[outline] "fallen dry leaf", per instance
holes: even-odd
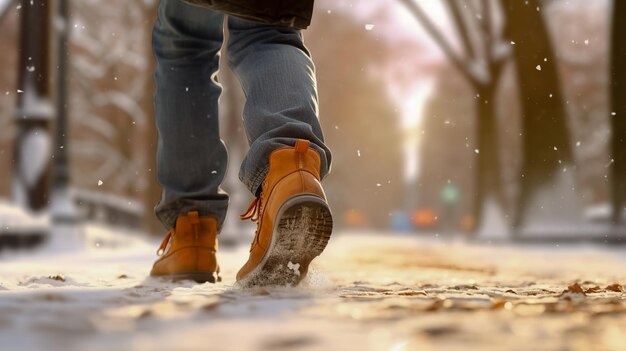
[[[479,288],[475,285],[457,285],[453,287],[452,288],[452,289],[457,290],[479,290]]]
[[[562,292],[562,295],[566,293],[582,294],[584,295],[585,293],[583,289],[580,284],[576,283],[573,284],[567,287],[567,289]]]
[[[437,311],[446,307],[446,300],[437,300],[435,301],[424,310],[428,311]],[[448,302],[448,306],[450,303],[452,302]]]
[[[63,275],[59,274],[55,275],[51,275],[47,277],[50,279],[55,280],[63,282],[65,282],[65,279]]]
[[[503,300],[502,301],[498,301],[493,303],[491,307],[491,309],[495,310],[500,309],[510,310],[513,308],[513,304],[509,301]]]
[[[213,301],[211,302],[206,304],[201,307],[203,311],[214,311],[220,306],[220,302],[218,301]]]
[[[427,296],[427,293],[423,291],[419,291],[410,290],[406,291],[399,291],[396,293],[395,294],[391,294],[385,293],[387,295],[409,296]]]
[[[432,337],[441,337],[448,336],[448,335],[460,332],[460,330],[457,326],[454,325],[450,326],[434,326],[425,328],[420,331]]]
[[[624,289],[622,285],[615,283],[616,284],[612,284],[606,287],[606,291],[607,290],[615,292],[624,292]]]
[[[137,319],[145,319],[153,316],[154,312],[149,309],[146,309],[137,316]]]
[[[70,301],[70,299],[64,295],[52,293],[44,293],[46,294],[41,294],[34,297],[34,299],[39,301],[54,302],[66,302]]]
[[[594,287],[589,288],[584,291],[585,294],[591,293],[595,293],[603,291],[601,290],[603,289],[598,286],[594,286]]]

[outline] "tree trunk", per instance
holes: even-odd
[[[482,227],[487,201],[495,201],[496,205],[503,209],[507,207],[505,202],[500,171],[500,151],[498,137],[498,130],[495,109],[495,101],[497,83],[499,79],[498,75],[495,75],[492,83],[478,86],[476,91],[479,97],[476,101],[476,136],[478,144],[475,167],[474,179],[475,185],[473,203],[473,214],[476,221],[474,226],[477,230]]]
[[[611,157],[614,161],[612,167],[612,219],[615,224],[626,222],[626,2],[614,0],[613,17],[612,50],[611,57],[611,77],[612,81],[611,90],[612,109],[611,118],[612,141],[611,150],[612,152]]]
[[[520,1],[516,0],[501,0],[507,18],[505,32],[506,36],[513,42],[514,54],[518,84],[522,108],[523,154],[520,195],[518,201],[518,206],[513,223],[518,228],[524,222],[530,199],[544,186],[555,180],[555,176],[561,165],[567,165],[573,161],[566,113],[560,88],[554,52],[542,14],[539,0]]]

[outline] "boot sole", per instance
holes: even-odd
[[[279,210],[274,225],[272,239],[269,247],[259,265],[238,282],[242,287],[267,286],[296,286],[307,274],[309,265],[313,259],[321,254],[326,247],[332,232],[333,222],[330,210],[326,202],[314,195],[298,195],[286,201]]]
[[[190,280],[199,283],[203,283],[207,282],[212,283],[221,282],[222,280],[220,276],[215,273],[197,272],[189,272],[185,273],[177,273],[165,275],[153,276],[155,278],[166,281],[175,282],[186,280]]]

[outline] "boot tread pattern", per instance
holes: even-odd
[[[264,259],[258,267],[245,280],[244,285],[249,287],[254,286],[295,286],[307,275],[309,265],[314,258],[320,255],[326,247],[332,232],[332,215],[326,204],[321,200],[306,197],[301,201],[295,201],[286,204],[281,208],[274,230],[272,241]]]

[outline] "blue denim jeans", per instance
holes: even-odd
[[[163,189],[161,199],[155,208],[156,215],[166,228],[173,227],[178,216],[192,210],[198,210],[201,216],[215,216],[221,228],[229,202],[228,196],[220,187],[227,168],[227,151],[219,136],[218,119],[218,103],[221,87],[216,78],[219,66],[219,57],[223,39],[224,15],[186,4],[179,0],[161,0],[153,33],[153,47],[157,63],[155,75],[156,92],[154,101],[158,134],[157,155],[157,178]],[[246,97],[243,115],[244,125],[250,148],[240,168],[239,178],[255,196],[268,172],[268,157],[274,149],[294,145],[296,139],[307,139],[322,158],[321,173],[323,178],[328,173],[331,160],[330,150],[326,147],[318,116],[318,104],[314,67],[309,53],[303,43],[301,32],[297,29],[259,24],[228,16],[227,23],[230,36],[227,45],[228,63],[238,77]]]

